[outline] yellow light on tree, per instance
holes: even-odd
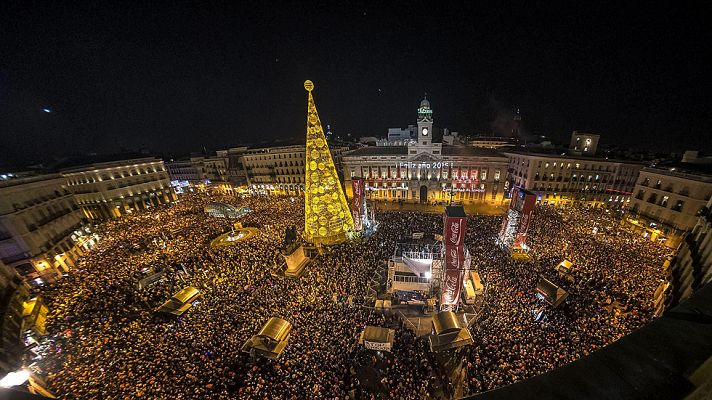
[[[306,152],[305,201],[305,235],[308,241],[319,244],[335,244],[343,242],[347,239],[346,232],[353,229],[353,220],[333,162],[312,94],[315,85],[309,79],[303,84],[308,93]]]

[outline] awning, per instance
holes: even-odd
[[[559,272],[564,273],[568,273],[572,271],[573,267],[573,263],[570,261],[565,259],[559,263],[555,269]]]
[[[256,336],[265,337],[275,341],[279,341],[283,340],[288,337],[289,333],[291,332],[292,326],[289,322],[281,318],[277,317],[271,317],[269,321],[262,328]]]
[[[193,302],[202,296],[202,295],[198,289],[189,286],[176,293],[173,297],[156,309],[156,312],[172,314],[177,316],[181,315],[191,308]]]
[[[545,301],[554,307],[558,307],[565,299],[568,295],[568,292],[546,279],[541,276],[537,284],[536,291],[544,297]]]
[[[187,302],[191,300],[197,296],[200,293],[198,289],[190,286],[183,289],[174,295],[173,298],[183,303]]]
[[[433,315],[432,319],[433,329],[436,335],[440,335],[448,333],[454,332],[460,329],[460,324],[455,313],[451,311],[445,311]]]
[[[244,352],[259,355],[274,360],[278,358],[287,346],[292,327],[291,323],[279,317],[271,317],[268,321],[262,328],[257,335],[253,336],[245,342],[241,350]]]
[[[435,352],[444,351],[468,345],[472,344],[474,341],[468,328],[463,328],[451,333],[442,335],[431,335],[429,338],[430,349]]]

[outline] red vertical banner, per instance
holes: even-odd
[[[509,223],[509,213],[505,213],[500,229],[498,238],[499,236],[500,241],[504,242],[506,230]]]
[[[443,243],[447,246],[462,246],[464,243],[464,239],[466,227],[467,222],[466,217],[454,217],[445,215],[444,233],[443,235],[445,242]]]
[[[512,188],[512,195],[510,204],[510,208],[511,210],[520,211],[522,210],[522,203],[524,195],[524,191],[517,187]]]
[[[464,266],[465,257],[464,246],[446,246],[445,251],[445,261],[443,278],[441,286],[441,306],[450,305],[455,305],[459,302],[460,292],[463,284]]]
[[[441,306],[446,306],[455,305],[458,303],[463,283],[464,272],[467,267],[465,259],[465,250],[464,241],[466,232],[467,220],[462,206],[448,206],[445,211],[444,220],[443,242],[445,249],[445,256],[443,268],[443,273],[441,285]]]
[[[363,220],[362,215],[363,207],[363,203],[365,199],[364,194],[364,180],[361,178],[352,178],[352,194],[353,192],[351,210],[354,223],[354,227],[355,231],[361,231],[363,228]]]
[[[518,192],[522,194],[523,200],[522,202],[521,215],[513,247],[522,247],[525,243],[528,229],[531,224],[533,217],[536,201],[536,195],[530,192],[522,191]]]

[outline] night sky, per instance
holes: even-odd
[[[335,134],[385,135],[386,129],[415,123],[417,105],[426,90],[435,112],[435,125],[464,133],[489,134],[498,129],[498,122],[519,106],[527,132],[563,140],[574,130],[601,133],[603,145],[615,144],[658,150],[712,149],[709,64],[703,62],[712,41],[709,7],[697,9],[671,1],[669,8],[618,1],[605,8],[597,2],[568,2],[576,8],[533,9],[480,2],[405,2],[385,8],[351,3],[323,6],[273,4],[150,2],[130,9],[125,7],[139,2],[95,3],[71,8],[55,3],[20,1],[0,6],[0,165],[39,162],[70,153],[147,149],[169,155],[231,147],[240,144],[303,137],[305,128],[306,101],[303,80],[315,81],[315,99],[323,124],[331,124]]]

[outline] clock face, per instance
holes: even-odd
[[[423,136],[427,136],[428,134],[428,128],[423,128],[422,130],[422,134]]]

